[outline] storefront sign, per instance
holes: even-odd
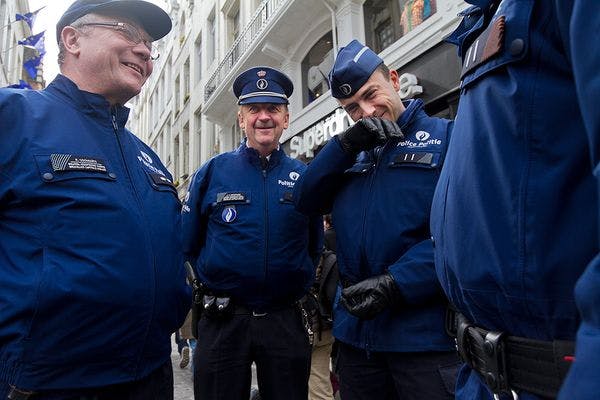
[[[419,86],[417,77],[413,74],[408,73],[404,73],[399,76],[399,80],[400,84],[399,94],[402,99],[406,99],[413,98],[415,95],[423,93],[423,89],[422,86]]]
[[[322,145],[336,135],[342,132],[350,126],[352,122],[345,111],[341,108],[337,108],[334,112],[302,132],[290,139],[290,157],[295,158],[302,156],[306,158],[313,158],[315,149]],[[409,99],[419,94],[423,93],[423,87],[418,85],[418,80],[415,75],[408,73],[404,73],[399,76],[400,85],[399,94],[402,99]]]
[[[345,111],[338,107],[334,112],[322,120],[313,125],[301,133],[291,138],[290,143],[290,157],[296,158],[304,154],[306,158],[314,158],[314,150],[336,135],[342,132],[350,126],[351,122]]]

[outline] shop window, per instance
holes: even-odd
[[[400,21],[400,25],[402,29],[401,35],[405,35],[436,12],[436,0],[400,0],[401,12]]]
[[[302,62],[303,92],[303,107],[309,104],[324,93],[329,90],[328,81],[327,77],[333,64],[333,54],[332,35],[330,31],[321,38],[308,52]]]
[[[436,12],[436,0],[367,0],[364,4],[365,28],[366,42],[375,52],[379,53],[401,38]]]

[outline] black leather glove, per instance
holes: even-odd
[[[398,287],[394,279],[390,273],[380,275],[369,278],[357,283],[342,290],[341,295],[341,301],[344,307],[353,315],[362,319],[372,319],[384,309],[397,306],[402,303],[402,296]]]
[[[381,118],[368,117],[359,120],[352,126],[342,133],[338,135],[339,141],[344,151],[351,154],[356,154],[362,151],[369,150],[377,146],[385,143],[389,138],[396,137],[403,137],[401,130],[395,122]]]

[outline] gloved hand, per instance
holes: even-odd
[[[352,126],[342,133],[338,135],[339,141],[345,152],[352,154],[356,154],[362,151],[371,149],[386,142],[389,138],[396,137],[403,137],[401,130],[395,122],[380,118],[368,117],[359,120]]]
[[[342,290],[341,295],[341,301],[344,307],[353,315],[361,319],[372,319],[384,309],[400,305],[402,301],[402,297],[400,290],[391,274],[387,273],[369,278],[357,283]]]

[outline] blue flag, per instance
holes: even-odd
[[[45,31],[43,31],[37,34],[33,35],[32,35],[22,40],[18,40],[18,44],[22,45],[35,47],[35,46],[38,42],[44,35]]]
[[[29,12],[25,14],[21,14],[17,13],[15,16],[15,21],[17,21],[21,20],[27,23],[31,30],[35,20],[35,19],[39,11],[46,7],[44,6],[35,11]]]
[[[14,84],[7,86],[7,88],[26,89],[32,89],[32,87],[26,82],[20,79],[18,84]]]
[[[34,48],[38,51],[38,55],[40,56],[42,56],[46,53],[45,50],[45,36],[43,36],[35,43]]]
[[[42,56],[36,56],[38,57],[34,57],[27,60],[23,63],[23,67],[27,72],[29,76],[33,79],[36,79],[37,75],[37,68],[38,66],[41,62]]]
[[[37,10],[34,14],[34,12],[30,12],[25,14],[18,14],[18,12],[15,16],[15,21],[24,20],[29,26],[31,30],[37,13]]]

